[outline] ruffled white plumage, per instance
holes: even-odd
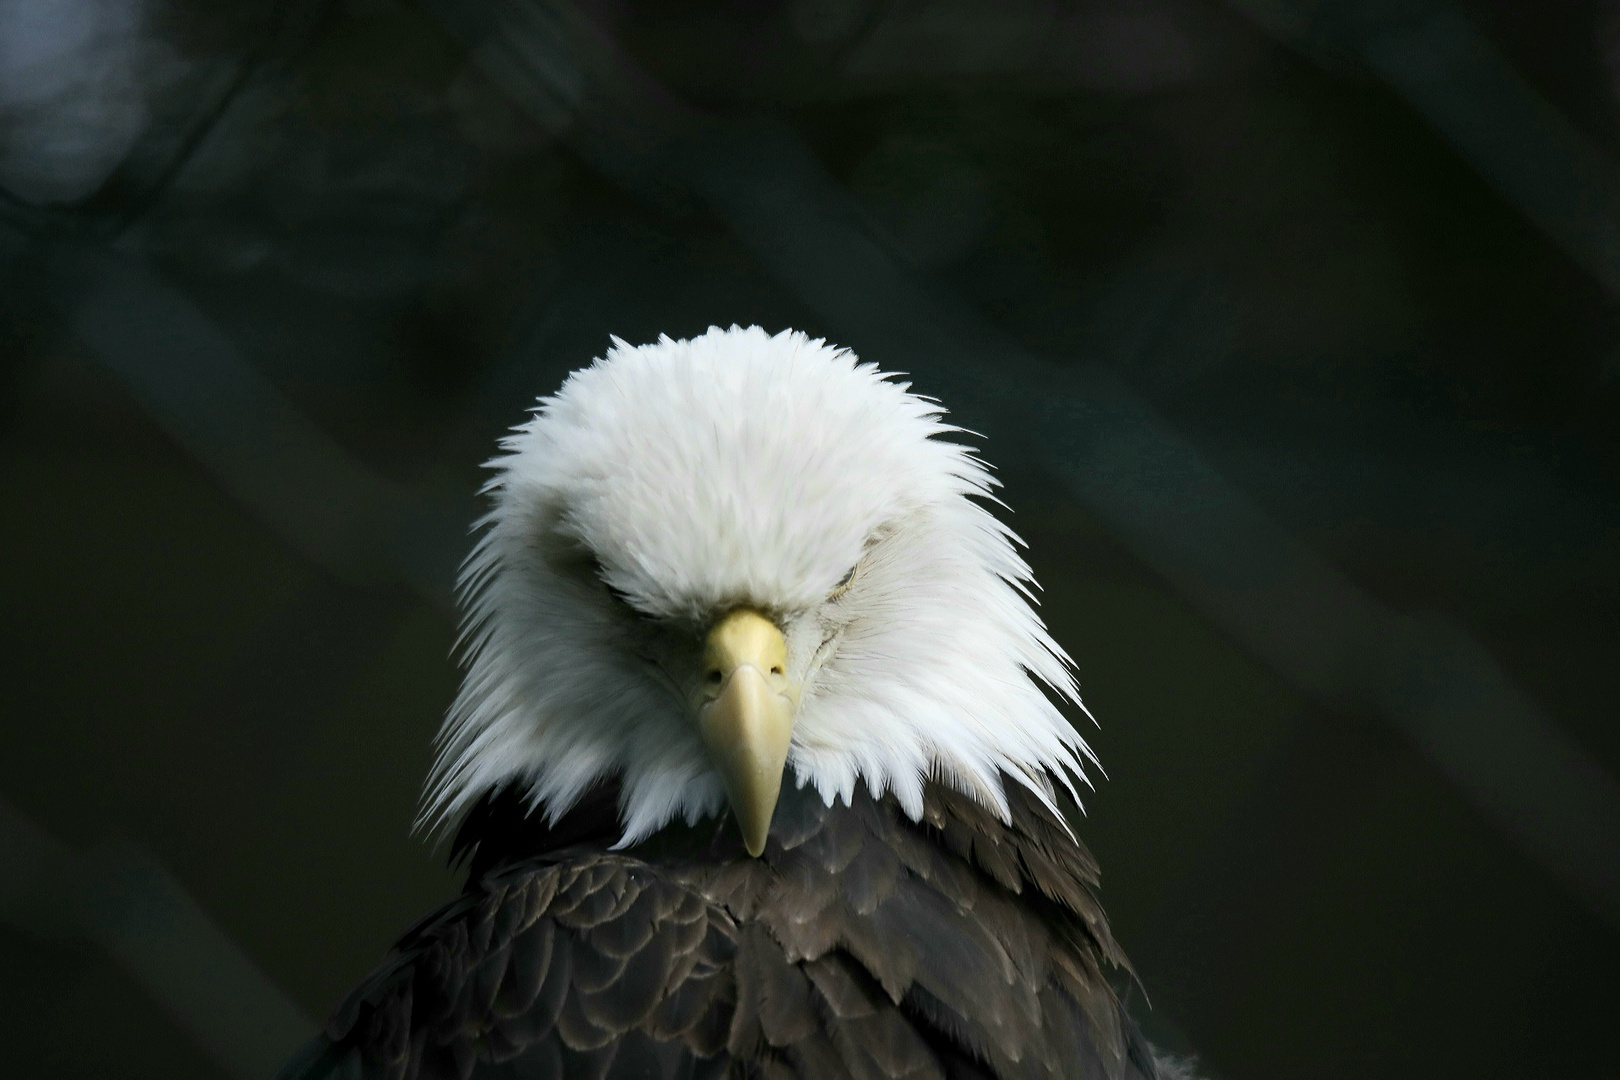
[[[1006,814],[1003,773],[1040,791],[1051,777],[1081,776],[1091,751],[1039,685],[1079,705],[1068,660],[1030,605],[1032,579],[1011,532],[980,505],[995,483],[971,448],[950,441],[941,408],[851,355],[798,333],[735,328],[636,348],[616,339],[607,356],[575,374],[504,442],[486,490],[494,503],[462,574],[465,681],[441,732],[438,762],[429,783],[424,822],[445,823],[490,788],[518,782],[555,818],[599,777],[622,772],[624,844],[646,836],[679,815],[693,822],[723,809],[725,796],[680,696],[635,651],[621,611],[593,579],[595,573],[641,616],[673,625],[696,625],[735,605],[771,612],[787,634],[790,670],[805,686],[787,766],[798,784],[847,802],[860,782],[919,817],[924,779],[934,775]],[[578,572],[581,555],[594,560],[591,575]],[[854,565],[859,570],[846,590],[836,588]]]

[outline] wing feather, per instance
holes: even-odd
[[[1125,1016],[1105,972],[1126,967],[1095,898],[1096,866],[1057,813],[1009,783],[1008,821],[964,795],[931,784],[921,822],[910,821],[889,801],[858,793],[852,805],[827,807],[811,792],[786,792],[763,859],[742,858],[734,828],[672,828],[646,844],[619,854],[584,845],[504,860],[494,850],[475,850],[487,873],[463,895],[407,934],[393,957],[336,1011],[327,1033],[335,1048],[359,1054],[369,1075],[395,1080],[580,1077],[691,1080],[735,1076],[894,1080],[1009,1080],[1014,1077],[1155,1080],[1154,1059]],[[566,821],[545,835],[565,835]]]

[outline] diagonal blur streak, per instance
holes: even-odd
[[[140,259],[95,242],[63,235],[11,214],[14,256],[38,265],[34,288],[170,437],[211,470],[228,492],[295,551],[347,583],[363,586],[401,580],[443,613],[453,614],[453,571],[476,505],[471,498],[415,489],[380,476],[361,463],[314,423],[243,357],[234,344],[195,303]]]
[[[541,0],[423,0],[513,98],[548,125],[571,109],[569,137],[583,157],[627,190],[667,205],[684,194],[702,202],[728,224],[757,260],[866,357],[915,373],[979,430],[1043,465],[1205,614],[1301,691],[1333,707],[1371,710],[1407,736],[1511,840],[1616,928],[1620,928],[1620,785],[1521,690],[1468,631],[1442,617],[1389,610],[1291,537],[1221,476],[1138,395],[1099,365],[1064,368],[1043,360],[912,272],[873,237],[853,199],[832,181],[797,136],[776,127],[737,127],[710,119],[661,88],[571,4]],[[1589,269],[1607,266],[1602,238],[1586,252]]]
[[[1620,169],[1516,72],[1511,64],[1474,24],[1443,0],[1227,0],[1270,36],[1309,56],[1357,62],[1401,94],[1495,189],[1600,283],[1611,300],[1620,297]]]
[[[227,1074],[239,1080],[269,1080],[279,1065],[314,1029],[314,1024],[241,952],[173,878],[149,856],[129,845],[115,844],[82,854],[69,848],[1,801],[0,806],[0,922],[62,942],[91,942],[106,951]]]
[[[99,244],[51,234],[48,218],[11,209],[0,221],[0,252],[36,265],[34,287],[161,427],[210,471],[228,492],[284,543],[327,572],[352,584],[405,583],[446,616],[453,617],[452,580],[473,502],[394,484],[356,461],[255,370],[203,312],[144,263]],[[82,854],[72,851],[0,801],[0,922],[59,941],[92,943],[110,955],[228,1074],[241,1080],[268,1080],[316,1028],[210,918],[178,882],[150,857],[125,843]]]

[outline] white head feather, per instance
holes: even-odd
[[[734,328],[635,348],[617,339],[606,357],[575,373],[501,444],[484,532],[463,569],[465,681],[443,727],[424,817],[450,821],[483,792],[516,782],[555,820],[597,779],[622,773],[623,844],[642,839],[679,815],[693,822],[725,808],[725,791],[707,759],[690,709],[668,662],[713,617],[742,604],[771,614],[787,637],[788,675],[802,686],[787,770],[830,804],[864,782],[876,797],[890,791],[913,820],[921,815],[923,782],[936,776],[1006,815],[1003,773],[1047,797],[1052,775],[1067,785],[1092,754],[1036,681],[1078,705],[1068,660],[1030,606],[1031,571],[1014,549],[1018,539],[980,504],[995,483],[971,449],[943,439],[942,409],[844,351],[797,333]]]

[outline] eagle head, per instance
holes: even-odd
[[[1079,704],[1068,660],[1031,607],[1031,572],[1016,550],[1017,538],[984,507],[995,482],[970,448],[949,439],[942,408],[847,352],[797,333],[734,328],[637,347],[616,339],[606,356],[574,374],[501,444],[482,533],[462,571],[464,682],[441,731],[424,820],[450,822],[483,793],[516,784],[554,821],[598,780],[619,777],[624,846],[650,835],[679,815],[691,822],[731,809],[750,854],[761,853],[785,775],[826,801],[850,800],[859,782],[918,819],[930,778],[964,791],[1006,817],[1005,776],[1050,799],[1052,778],[1071,786],[1091,752],[1046,693]]]

